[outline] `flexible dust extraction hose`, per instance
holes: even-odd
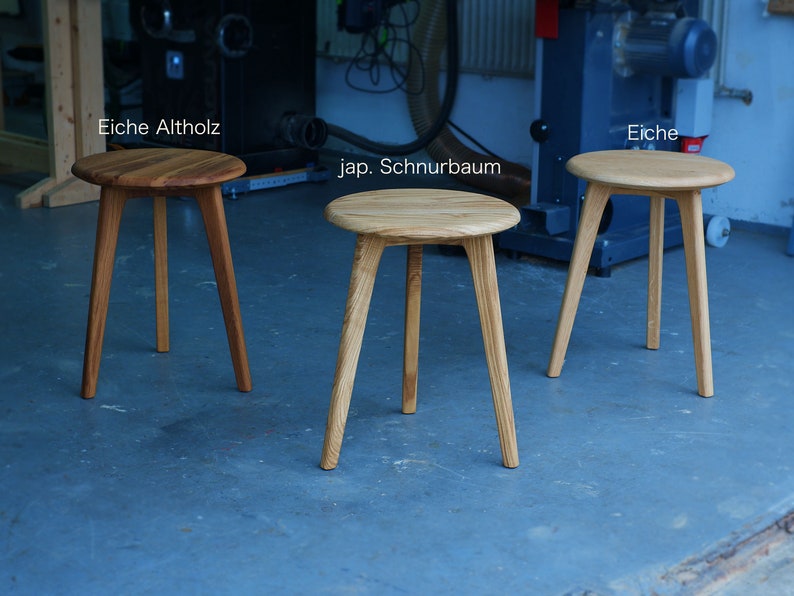
[[[518,164],[476,152],[461,142],[445,123],[426,149],[429,155],[439,163],[449,160],[459,163],[477,164],[499,162],[499,173],[487,174],[457,174],[456,178],[473,187],[498,193],[509,198],[518,205],[529,202],[531,175],[530,169]],[[425,0],[414,30],[413,39],[420,52],[428,81],[437,80],[441,65],[441,59],[446,41],[458,35],[447,35],[457,28],[457,16],[452,21],[449,17],[449,7],[455,3],[442,0]],[[427,84],[423,93],[415,93],[423,85],[421,69],[413,68],[408,75],[408,101],[411,118],[416,132],[421,137],[429,130],[439,114],[444,114],[439,105],[437,87]],[[457,52],[450,54],[448,49],[447,60],[448,66],[447,77],[453,76],[453,59],[457,62]],[[483,168],[472,168],[473,171],[483,171]],[[457,77],[457,63],[454,72]]]
[[[407,155],[425,148],[440,132],[446,125],[454,104],[458,79],[458,53],[457,0],[440,0],[433,4],[440,6],[441,10],[434,6],[432,10],[421,9],[417,25],[423,20],[434,23],[429,29],[441,31],[441,42],[443,50],[445,37],[449,63],[443,103],[438,108],[438,97],[436,92],[436,112],[421,132],[417,131],[419,136],[413,141],[403,144],[386,144],[373,141],[334,124],[327,123],[327,133],[364,150],[381,155]],[[449,32],[448,36],[443,35],[445,30]],[[448,4],[445,11],[443,3]],[[438,75],[438,70],[433,74]]]
[[[403,144],[385,144],[374,141],[334,124],[326,123],[326,133],[371,153],[386,155],[407,155],[423,149],[438,163],[450,161],[474,165],[499,163],[498,173],[480,174],[455,174],[456,178],[473,187],[503,195],[517,205],[529,202],[531,175],[530,169],[518,164],[476,152],[461,142],[447,126],[457,91],[459,62],[458,45],[457,0],[424,0],[413,34],[414,44],[419,50],[427,79],[431,81],[438,80],[443,52],[446,48],[447,68],[443,102],[439,100],[437,86],[424,84],[422,68],[412,68],[408,75],[409,110],[413,125],[418,136],[414,141]],[[471,167],[471,171],[493,171],[493,168]]]

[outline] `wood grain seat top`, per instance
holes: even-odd
[[[412,240],[419,242],[489,235],[505,230],[517,224],[520,218],[518,210],[510,204],[497,198],[470,192],[435,189],[414,189],[387,189],[362,192],[341,197],[328,204],[324,213],[327,220],[341,228],[361,234],[374,235],[386,238]]]
[[[146,148],[113,151],[91,155],[80,159],[72,166],[72,173],[77,177],[95,185],[132,189],[187,189],[213,186],[239,177],[247,170],[244,162],[233,156],[212,151],[174,148]]]
[[[587,181],[600,183],[622,188],[642,190],[692,190],[713,187],[732,180],[736,174],[730,165],[714,159],[698,155],[666,151],[634,150],[609,150],[586,153],[572,157],[566,164],[566,169],[572,174]]]

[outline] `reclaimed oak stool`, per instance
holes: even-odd
[[[582,208],[547,373],[550,378],[560,376],[573,324],[602,214],[611,195],[621,194],[650,196],[649,262],[646,343],[647,349],[658,349],[660,342],[661,294],[664,229],[664,200],[669,197],[677,202],[680,214],[683,236],[698,392],[704,398],[714,394],[713,383],[701,189],[720,185],[733,179],[735,171],[725,163],[699,155],[662,151],[628,150],[612,150],[579,154],[566,163],[567,171],[588,182]]]
[[[516,225],[520,219],[519,212],[510,204],[492,197],[462,191],[421,189],[392,189],[357,193],[339,198],[327,205],[324,215],[329,222],[357,234],[357,238],[320,467],[328,470],[337,467],[372,292],[379,262],[385,246],[407,245],[407,261],[403,366],[402,412],[407,414],[416,412],[422,255],[423,244],[463,245],[469,259],[482,330],[503,463],[505,467],[514,468],[519,464],[492,239],[492,235]]]
[[[201,211],[209,244],[237,385],[240,391],[250,391],[252,387],[220,184],[243,175],[247,167],[237,157],[210,151],[168,148],[122,150],[92,155],[79,159],[72,167],[72,174],[88,182],[101,186],[81,392],[83,398],[95,397],[115,255],[122,212],[128,199],[153,196],[156,324],[156,348],[158,352],[169,352],[166,196],[194,196]]]

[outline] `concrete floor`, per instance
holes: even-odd
[[[122,224],[97,398],[82,401],[79,391],[97,204],[19,211],[12,198],[28,181],[11,175],[0,186],[0,587],[5,594],[616,594],[777,593],[793,583],[794,471],[791,398],[794,394],[794,259],[785,255],[787,237],[736,230],[725,248],[707,250],[716,397],[697,397],[682,249],[666,251],[661,350],[644,349],[646,260],[613,266],[611,278],[588,277],[563,374],[555,380],[544,376],[567,266],[543,259],[496,256],[522,466],[514,470],[502,468],[479,325],[466,259],[427,248],[425,260],[418,414],[400,415],[404,248],[388,248],[378,275],[339,468],[327,473],[318,466],[355,237],[324,222],[322,208],[337,195],[387,184],[448,185],[447,180],[335,180],[249,194],[226,206],[254,385],[251,394],[237,393],[199,212],[192,200],[169,200],[171,353],[155,354],[151,203],[146,198],[129,203]]]

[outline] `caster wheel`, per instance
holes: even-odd
[[[714,216],[709,221],[706,228],[706,241],[708,245],[719,248],[725,246],[730,236],[730,223],[729,219],[723,216]]]

